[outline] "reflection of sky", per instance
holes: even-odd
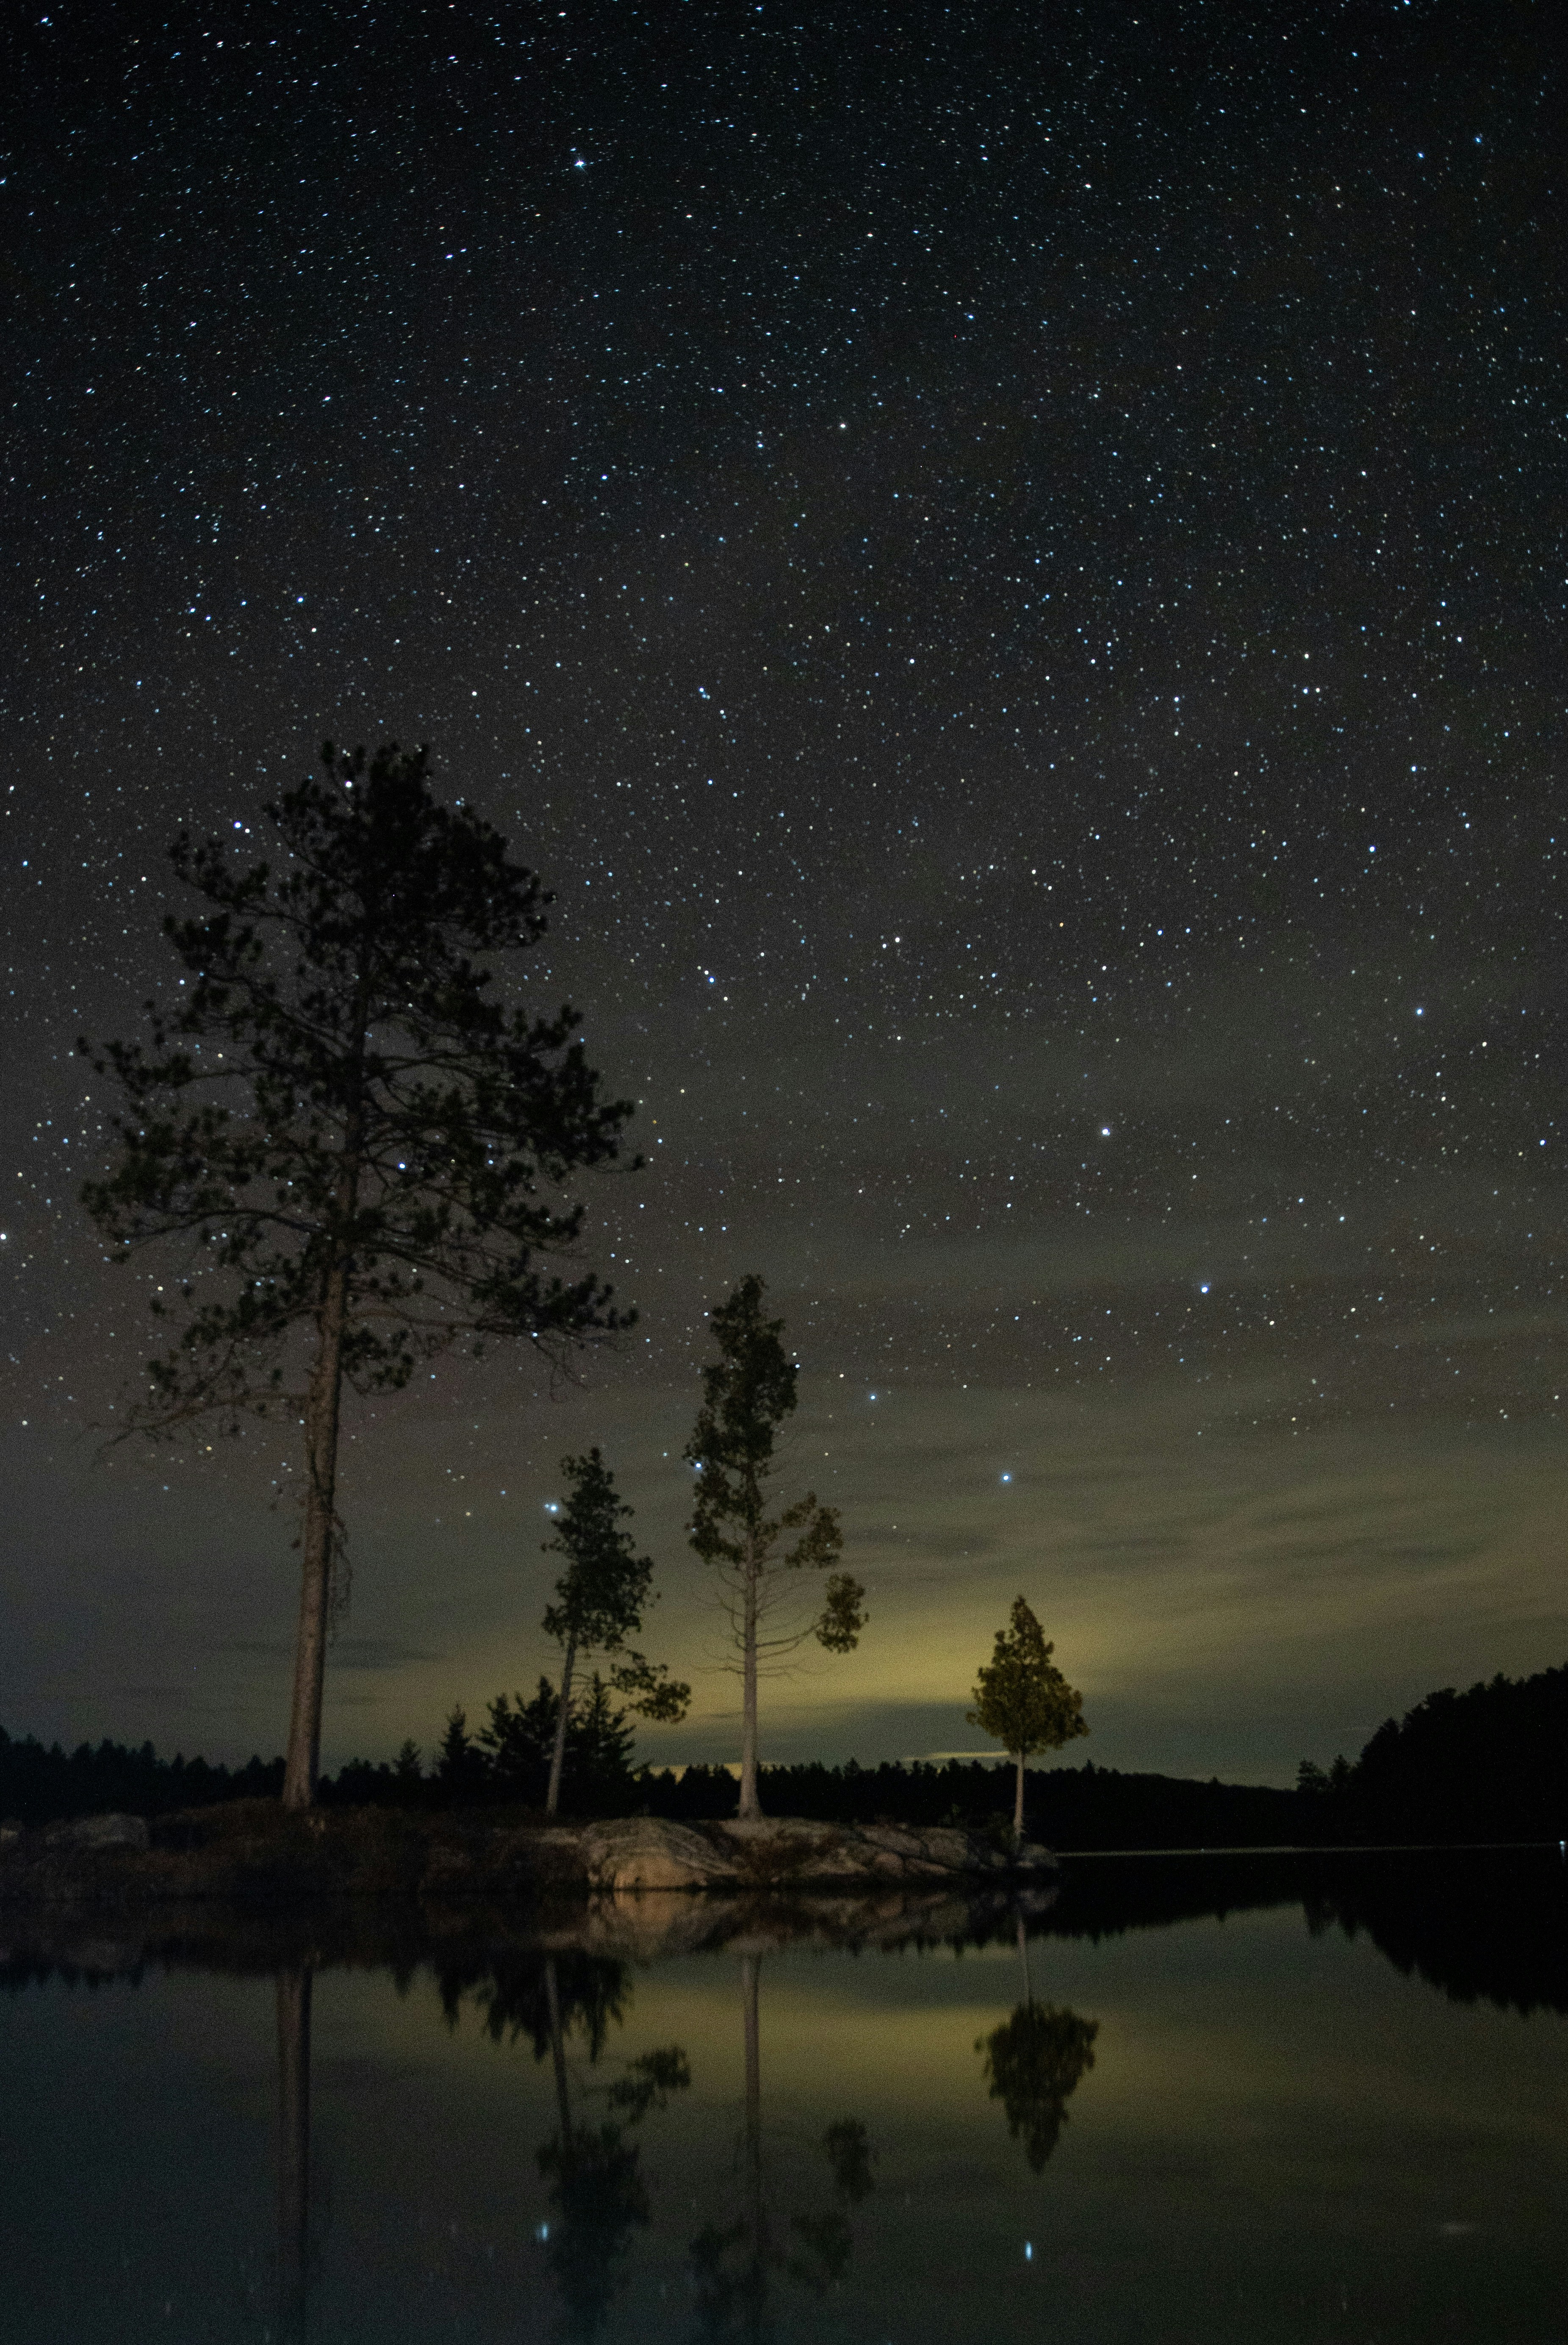
[[[820,2137],[840,2118],[863,2124],[875,2156],[873,2193],[850,2213],[853,2249],[840,2294],[821,2304],[777,2279],[773,2296],[784,2340],[893,2336],[915,2345],[973,2345],[1046,2321],[1095,2345],[1129,2333],[1255,2340],[1385,2333],[1543,2337],[1568,2269],[1559,2218],[1568,2159],[1562,2114],[1568,2060],[1563,2022],[1460,2005],[1394,1971],[1365,1940],[1309,1936],[1295,1906],[1101,1941],[1035,1939],[1029,1954],[1035,1998],[1100,2022],[1094,2066],[1073,2093],[1055,2152],[1036,2178],[986,2088],[976,2045],[1023,1997],[1014,1949],[882,1955],[766,1954],[760,1982],[761,2111],[769,2208],[779,2236],[823,2197]],[[0,2147],[0,2196],[15,2242],[7,2289],[31,2345],[143,2338],[169,2300],[172,2336],[197,2338],[248,2304],[263,2325],[270,2266],[273,2042],[271,1983],[149,1973],[138,1989],[26,1991],[0,2006],[7,2089],[32,2117]],[[548,2268],[535,2235],[553,2210],[535,2155],[557,2125],[551,2062],[485,2039],[472,2005],[449,2030],[427,1975],[400,1997],[384,1974],[324,1970],[315,1980],[313,2227],[320,2245],[314,2316],[322,2335],[408,2341],[544,2333],[553,2314]],[[667,2341],[688,2334],[687,2246],[699,2228],[741,2212],[741,1963],[729,1954],[641,1969],[597,2068],[570,2046],[573,2104],[585,2125],[612,2115],[605,2089],[637,2055],[679,2043],[690,2057],[692,2086],[636,2128],[652,2221],[632,2234],[610,2333]]]

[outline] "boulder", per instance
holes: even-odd
[[[81,1851],[120,1849],[146,1850],[150,1843],[147,1819],[127,1813],[108,1813],[68,1820],[51,1826],[44,1835],[45,1844],[51,1848]]]
[[[581,1845],[589,1887],[615,1892],[699,1890],[735,1883],[739,1869],[728,1855],[694,1830],[676,1822],[645,1817],[596,1824],[583,1833]]]

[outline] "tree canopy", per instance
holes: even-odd
[[[1008,1629],[996,1631],[993,1660],[982,1667],[973,1693],[975,1708],[967,1713],[968,1720],[998,1741],[1017,1761],[1014,1836],[1023,1836],[1024,1763],[1029,1756],[1061,1746],[1090,1731],[1082,1715],[1083,1699],[1051,1660],[1054,1648],[1023,1595],[1014,1599]]]
[[[854,1650],[866,1619],[862,1585],[847,1572],[830,1572],[820,1609],[802,1620],[797,1573],[830,1568],[842,1553],[842,1532],[837,1511],[819,1502],[813,1490],[770,1515],[769,1492],[781,1426],[797,1406],[797,1369],[781,1345],[783,1321],[764,1316],[764,1282],[752,1274],[709,1316],[720,1357],[702,1370],[703,1402],[684,1454],[697,1470],[689,1540],[697,1556],[716,1569],[742,1686],[741,1818],[758,1817],[758,1685],[759,1670],[777,1664],[811,1639],[836,1654]]]
[[[130,1406],[125,1428],[156,1435],[237,1429],[251,1413],[303,1424],[302,1602],[284,1799],[298,1806],[314,1796],[331,1564],[342,1543],[335,1490],[342,1384],[364,1395],[404,1386],[419,1365],[454,1345],[521,1338],[558,1361],[575,1345],[630,1325],[606,1283],[574,1262],[585,1209],[564,1193],[572,1174],[617,1159],[631,1103],[603,1098],[566,1006],[543,1015],[502,995],[497,972],[544,936],[548,892],[472,808],[436,801],[425,750],[339,753],[326,744],[322,776],[302,781],[264,809],[277,859],[249,863],[231,838],[178,837],[169,854],[175,872],[206,904],[164,927],[183,975],[146,1007],[148,1039],[80,1047],[121,1089],[117,1162],[83,1196],[117,1261],[159,1242],[186,1251],[178,1300],[152,1297],[153,1312],[180,1325]]]
[[[673,1724],[684,1718],[690,1698],[690,1685],[670,1680],[666,1664],[655,1664],[628,1648],[626,1639],[641,1631],[643,1611],[652,1600],[652,1558],[639,1555],[621,1525],[634,1511],[619,1497],[613,1475],[596,1446],[582,1456],[568,1456],[561,1462],[570,1495],[544,1552],[561,1555],[566,1563],[543,1621],[544,1629],[562,1646],[562,1676],[546,1801],[546,1813],[556,1813],[572,1710],[574,1670],[578,1658],[597,1652],[611,1658],[609,1682],[633,1710],[648,1718]]]

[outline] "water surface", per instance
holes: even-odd
[[[166,2340],[478,2340],[557,2338],[949,2345],[1000,2340],[1541,2340],[1563,2334],[1568,2310],[1568,1902],[1557,1856],[1512,1853],[1480,1859],[1075,1861],[1047,1911],[878,1908],[856,1945],[824,1944],[844,1920],[717,1907],[706,1947],[690,1922],[567,1914],[454,1927],[437,1938],[325,1914],[288,1925],[199,1916],[181,1939],[9,1925],[0,2019],[2,2334],[22,2345]]]

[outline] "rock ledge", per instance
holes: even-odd
[[[787,1818],[688,1825],[644,1817],[556,1830],[546,1836],[557,1878],[584,1878],[591,1890],[616,1893],[635,1892],[804,1888],[845,1889],[878,1884],[1054,1873],[1058,1863],[1052,1852],[1030,1842],[1007,1854],[982,1836],[953,1827],[851,1826]]]

